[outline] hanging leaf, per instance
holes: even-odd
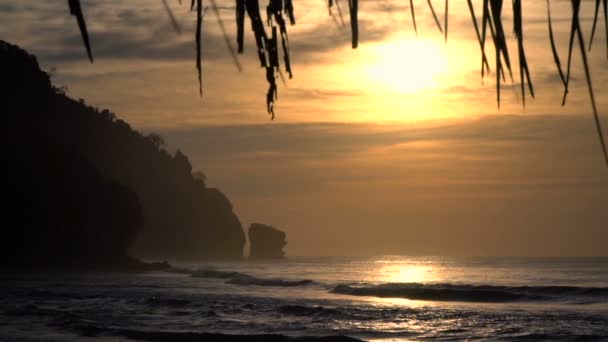
[[[608,0],[603,0],[604,16],[605,33],[606,43],[606,47],[607,59],[608,57]]]
[[[199,88],[199,94],[202,98],[202,62],[201,60],[202,56],[201,52],[202,44],[202,37],[201,33],[202,29],[202,16],[203,18],[202,9],[202,0],[196,0],[196,6],[197,18],[195,38],[196,42],[196,66],[198,74]],[[195,0],[191,0],[193,5]]]
[[[579,24],[578,19],[579,12],[580,8],[580,0],[572,0],[573,11],[571,25],[569,44],[568,52],[567,67],[566,75],[564,84],[565,88],[562,100],[562,106],[564,106],[566,102],[566,98],[568,93],[570,77],[572,56],[573,46],[577,28]]]
[[[597,24],[600,5],[600,0],[596,0],[595,5],[594,17],[593,22],[592,29],[589,42],[589,46],[588,48],[591,52],[592,45],[594,38]],[[602,0],[602,3],[604,15],[604,23],[606,32],[607,50],[607,59],[608,57],[608,0]]]
[[[279,68],[279,63],[278,44],[278,40],[277,31],[276,27],[272,27],[271,30],[271,38],[268,39],[267,43],[270,66],[274,68]]]
[[[287,15],[288,15],[290,23],[292,26],[296,24],[296,22],[294,14],[294,9],[293,5],[292,0],[285,0],[284,10]]]
[[[175,17],[173,12],[170,7],[167,1],[168,0],[162,0],[165,10],[174,29],[178,34],[181,34],[181,28]],[[181,5],[181,0],[180,3]]]
[[[485,54],[485,46],[487,29],[488,25],[489,25],[491,29],[491,23],[489,17],[489,9],[488,11],[489,6],[488,1],[490,0],[483,0],[482,15],[482,26],[481,43],[480,41],[482,52],[483,50],[482,55]],[[482,82],[483,80],[485,75],[485,71],[482,67]],[[496,70],[497,73],[499,73],[499,70]],[[492,35],[493,37],[493,33],[492,31]]]
[[[597,132],[603,153],[606,166],[608,167],[608,150],[605,141],[596,105],[592,84],[586,52],[585,43],[580,26],[579,16],[581,0],[572,0],[573,14],[573,28],[577,35],[586,78],[593,113]]]
[[[246,0],[245,2],[247,15],[249,16],[254,34],[258,51],[258,56],[260,61],[260,65],[264,67],[268,66],[267,53],[265,43],[268,39],[267,35],[265,31],[259,10],[259,4],[258,0]]]
[[[502,74],[504,81],[504,69],[502,66],[502,61],[503,61],[509,73],[511,80],[513,80],[511,65],[504,30],[502,23],[502,17],[501,19],[503,2],[502,0],[489,0],[490,9],[484,9],[484,15],[488,16],[487,23],[490,28],[495,47],[496,67],[496,81],[497,103],[500,108],[500,75]],[[494,30],[492,30],[492,22],[494,25]],[[484,2],[488,5],[488,0]]]
[[[593,39],[595,36],[595,29],[597,25],[598,16],[600,9],[600,0],[595,0],[595,10],[593,16],[593,25],[591,28],[591,36],[589,39],[589,51],[591,51],[591,46],[593,43]],[[608,9],[607,11],[608,4],[608,0],[601,0],[604,8],[604,25],[606,29],[606,43],[608,44]],[[606,55],[608,58],[608,45],[606,47]]]
[[[430,9],[436,24],[440,32],[443,33],[443,30],[440,23],[437,15],[432,4],[431,0],[427,0],[427,3]]]
[[[88,57],[91,63],[93,63],[93,59],[91,49],[89,38],[85,21],[80,3],[80,0],[68,0],[69,9],[71,15],[76,17],[79,28],[83,42],[85,46]]]
[[[281,32],[281,40],[283,51],[284,60],[286,72],[288,73],[290,79],[294,77],[292,72],[290,60],[289,43],[288,38],[286,30],[285,32]]]
[[[495,32],[494,37],[500,48],[500,52],[508,71],[510,75],[511,80],[513,80],[511,64],[506,41],[506,35],[504,30],[501,16],[502,14],[503,0],[491,0],[490,3],[491,5],[492,21],[494,25]]]
[[[245,0],[236,0],[236,13],[237,35],[237,39],[238,53],[243,53],[244,49],[244,31],[245,9]]]
[[[289,43],[284,15],[288,18],[291,25],[295,24],[293,0],[270,0],[267,9],[267,20],[271,28],[271,38],[267,35],[259,11],[259,0],[236,0],[237,50],[239,54],[244,52],[244,30],[245,12],[250,17],[261,67],[265,68],[267,81],[269,85],[267,96],[267,110],[274,120],[274,106],[278,96],[276,80],[278,75],[285,82],[279,63],[278,35],[280,32],[284,64],[291,79],[292,75],[290,62]],[[503,0],[483,0],[483,9],[480,29],[471,0],[467,0],[470,13],[482,54],[482,65],[481,69],[482,79],[490,69],[485,48],[488,29],[494,44],[496,61],[496,82],[497,102],[500,107],[500,83],[506,79],[505,67],[513,80],[510,58],[501,16],[502,12]],[[569,86],[574,39],[578,40],[598,134],[606,162],[608,167],[608,154],[595,102],[590,73],[579,17],[581,0],[571,0],[573,11],[568,51],[567,70],[564,74],[557,51],[554,37],[551,17],[550,0],[547,0],[548,27],[552,52],[559,75],[564,87],[563,104],[565,104]],[[523,102],[525,107],[525,83],[527,83],[530,94],[534,98],[534,89],[531,79],[523,41],[524,37],[521,0],[513,0],[513,27],[517,41],[519,65],[519,72]],[[202,19],[208,7],[203,8],[202,0],[191,0],[190,9],[196,9],[197,22],[195,35],[196,47],[196,65],[199,83],[199,92],[202,97]],[[89,60],[93,60],[86,24],[79,0],[68,0],[71,15],[76,17]],[[608,0],[596,0],[593,22],[588,49],[591,49],[599,18],[599,8],[603,7],[603,12],[607,43],[607,58],[608,56]],[[358,0],[348,0],[349,7],[352,48],[357,48],[359,39],[358,22]],[[211,0],[218,24],[237,69],[242,69],[220,16],[218,7],[215,0]],[[431,1],[427,0],[428,5],[439,30],[447,41],[448,34],[449,0],[444,0],[445,7],[443,29]],[[166,0],[162,0],[174,29],[179,33],[181,29]],[[410,11],[415,32],[418,33],[413,0],[410,0]],[[344,23],[338,0],[335,1],[343,27]],[[335,0],[327,0],[330,14]]]
[[[285,12],[284,7],[285,3],[281,0],[270,0],[267,7],[268,21],[272,26],[275,21],[278,25],[280,30],[283,53],[284,57],[284,61],[286,65],[286,69],[291,79],[293,76],[291,70],[288,41],[286,22],[282,15]],[[276,32],[274,25],[273,27],[273,33]],[[293,8],[291,12],[290,16],[293,16]],[[278,43],[278,39],[275,39],[274,43]],[[278,61],[278,54],[277,59]],[[295,23],[295,17],[294,20]]]
[[[595,3],[594,17],[593,21],[592,28],[590,36],[589,47],[589,51],[591,51],[592,45],[594,38],[598,17],[600,5],[600,0],[596,0]]]
[[[448,32],[448,14],[449,4],[448,0],[445,0],[445,4],[444,19],[444,27],[445,41],[447,44]]]
[[[410,0],[410,9],[413,25],[416,36],[418,34],[416,22],[415,11],[414,7],[413,0]]]
[[[221,31],[227,48],[236,67],[239,72],[242,72],[242,67],[238,59],[237,55],[233,46],[227,33],[217,5],[215,0],[211,0],[212,8],[215,14],[220,31]]]
[[[550,0],[547,0],[548,20],[548,25],[550,41],[551,46],[555,64],[556,64],[560,78],[567,92],[565,76],[561,66],[561,64],[558,53],[556,47],[554,37],[552,25],[551,14],[550,4]]]
[[[523,26],[521,0],[513,0],[513,10],[514,16],[513,20],[514,26],[514,32],[516,36],[518,45],[519,68],[520,80],[522,99],[522,103],[524,107],[526,103],[525,88],[525,83],[527,82],[531,96],[534,97],[534,91],[530,76],[530,74],[524,48],[523,41]]]
[[[358,0],[349,0],[349,11],[350,15],[351,33],[352,38],[351,39],[351,44],[353,49],[356,49],[358,46],[359,33],[358,32]]]
[[[489,65],[485,51],[483,47],[482,39],[480,33],[478,25],[473,6],[472,1],[473,0],[467,0],[473,24],[476,34],[480,46],[482,57],[482,68],[481,66],[482,72],[482,80],[483,78],[484,72],[484,68],[487,68],[488,72],[490,69]]]
[[[340,1],[339,0],[335,0],[336,8],[337,6],[338,13],[340,20],[341,26],[342,28],[346,27],[344,20],[343,13],[340,5]]]

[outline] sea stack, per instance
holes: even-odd
[[[250,259],[280,259],[284,258],[284,254],[283,247],[287,244],[285,232],[265,224],[253,223],[249,229],[248,234],[250,245]]]

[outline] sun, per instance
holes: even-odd
[[[400,93],[415,93],[432,88],[438,87],[437,80],[438,76],[447,70],[448,61],[444,47],[438,41],[426,40],[414,37],[410,39],[406,38],[399,38],[380,43],[370,48],[368,60],[365,70],[366,77],[373,85],[383,91],[392,91]]]

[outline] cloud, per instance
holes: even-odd
[[[114,2],[110,3],[87,1],[83,6],[93,44],[93,49],[97,58],[107,58],[184,60],[193,58],[193,46],[195,18],[186,5],[174,7],[174,12],[184,31],[180,36],[172,28],[162,4],[143,1],[131,1],[124,4]],[[29,28],[13,39],[17,42],[31,42],[39,51],[37,55],[54,63],[71,61],[82,58],[82,42],[73,18],[69,17],[67,4],[58,2],[20,6],[16,1],[5,4],[0,9],[0,14],[5,22],[22,25],[24,21],[30,22]],[[305,12],[315,8],[316,13],[323,13],[322,17],[304,16],[303,30],[297,25],[289,28],[291,46],[294,51],[293,60],[298,63],[307,63],[319,53],[325,53],[350,44],[350,34],[329,29],[331,22],[326,10],[318,4],[303,3],[296,8],[296,16],[301,11]],[[382,40],[391,32],[392,24],[387,20],[376,20],[377,14],[395,11],[402,6],[370,6],[374,2],[368,2],[360,18],[361,36],[362,41],[371,42]],[[227,60],[227,52],[224,40],[216,24],[216,17],[212,11],[208,11],[204,17],[203,38],[203,46],[206,60]],[[235,21],[232,7],[220,6],[220,14],[234,44]],[[255,52],[251,30],[247,19],[246,26],[246,51]]]
[[[599,241],[608,237],[602,227],[607,219],[603,201],[608,195],[608,177],[591,117],[579,115],[499,115],[473,119],[410,124],[350,124],[326,123],[212,126],[166,131],[162,133],[171,146],[179,147],[190,157],[195,169],[202,169],[208,176],[209,183],[222,189],[231,199],[242,222],[266,222],[287,230],[290,242],[288,250],[291,255],[316,253],[332,255],[379,253],[505,255],[589,255],[605,253]]]
[[[603,166],[600,147],[590,118],[578,116],[503,115],[448,123],[427,123],[412,125],[339,124],[334,123],[283,124],[224,126],[206,126],[185,130],[162,132],[172,146],[178,146],[192,157],[196,167],[205,169],[207,165],[221,165],[225,168],[235,167],[236,172],[226,169],[217,174],[211,172],[210,181],[219,176],[219,183],[229,188],[243,175],[239,170],[248,169],[253,177],[275,177],[279,191],[292,188],[296,192],[306,188],[280,176],[281,171],[290,170],[288,174],[303,173],[318,179],[325,178],[318,184],[329,184],[332,178],[343,179],[354,170],[342,170],[354,165],[362,165],[361,173],[372,172],[374,177],[387,177],[399,181],[403,175],[412,172],[431,179],[437,175],[459,166],[476,171],[469,178],[457,180],[470,185],[479,181],[480,187],[488,184],[482,181],[483,170],[502,174],[501,167],[515,167],[548,171],[553,168],[580,172],[580,182],[606,182],[606,177],[602,177]],[[552,173],[534,180],[544,184],[552,180],[572,177],[553,169]],[[496,179],[496,183],[511,184],[505,173]],[[280,171],[265,170],[275,164]],[[375,162],[379,170],[372,170]],[[391,163],[398,172],[391,171]]]
[[[7,13],[15,12],[17,8],[15,4],[7,3],[4,3],[0,4],[0,12]]]

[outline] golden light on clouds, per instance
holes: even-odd
[[[437,77],[448,69],[448,58],[440,43],[435,40],[427,40],[412,38],[407,39],[399,38],[386,41],[369,48],[369,55],[368,62],[365,68],[365,77],[376,87],[380,87],[384,90],[402,93],[416,93],[437,87]]]

